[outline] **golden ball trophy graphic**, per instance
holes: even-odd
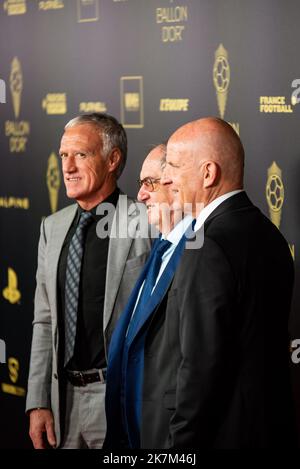
[[[215,53],[215,60],[213,70],[213,80],[216,91],[217,98],[220,115],[223,120],[226,106],[228,91],[230,80],[230,68],[228,60],[228,52],[221,43]]]
[[[284,187],[282,179],[282,171],[274,161],[268,169],[268,177],[266,185],[266,196],[269,208],[270,217],[272,221],[279,230],[280,227],[281,215],[284,198]]]
[[[10,81],[10,87],[13,103],[15,118],[17,119],[19,118],[21,102],[21,98],[23,87],[23,82],[21,65],[19,60],[16,56],[12,62],[11,66]]]
[[[58,200],[58,196],[60,185],[60,173],[59,169],[58,160],[54,152],[52,152],[48,160],[47,176],[46,176],[50,202],[51,209],[52,213],[56,212],[57,208]]]

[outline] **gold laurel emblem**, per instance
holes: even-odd
[[[228,91],[230,80],[230,68],[228,60],[228,53],[221,43],[215,53],[215,60],[213,70],[213,80],[216,91],[217,98],[220,115],[223,120],[224,117],[226,106]]]
[[[58,160],[55,153],[52,152],[48,160],[47,174],[46,176],[47,184],[49,195],[51,209],[52,213],[56,212],[57,208],[58,200],[58,194],[60,186],[60,173],[59,169]]]
[[[19,375],[19,362],[16,358],[12,357],[11,356],[8,360],[8,367],[10,380],[14,383],[16,383],[18,379]]]
[[[19,60],[16,56],[12,62],[11,66],[10,81],[10,87],[13,103],[15,118],[18,119],[20,112],[21,102],[21,98],[23,87],[22,68]]]
[[[4,289],[3,290],[3,297],[12,304],[13,304],[17,303],[20,299],[21,297],[21,293],[18,289],[18,284],[17,275],[15,271],[11,268],[8,268],[8,286]]]
[[[282,179],[282,171],[274,161],[268,169],[268,177],[266,185],[266,198],[268,203],[269,209],[270,217],[272,221],[277,227],[279,230],[281,219],[282,208],[284,200],[284,187]]]

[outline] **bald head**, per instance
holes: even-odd
[[[166,161],[166,145],[162,143],[156,146],[151,150],[147,156],[144,161],[144,164],[151,163],[155,163],[159,165],[161,169],[164,165]]]
[[[241,141],[232,127],[226,122],[218,118],[208,117],[191,122],[181,127],[170,137],[167,148],[168,173],[171,178],[177,180],[175,190],[188,192],[188,199],[184,197],[184,203],[198,202],[206,204],[223,194],[243,187],[244,150]],[[177,167],[179,175],[184,176],[179,182],[176,172]]]
[[[221,170],[222,178],[225,179],[228,185],[241,187],[243,183],[244,151],[242,144],[235,130],[226,122],[218,118],[208,117],[191,122],[181,127],[174,133],[170,139],[170,144],[177,142],[178,146],[189,148],[195,159],[195,163],[200,162],[205,159],[210,159],[218,164]]]

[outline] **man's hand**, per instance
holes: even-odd
[[[29,434],[35,449],[46,449],[50,447],[48,446],[55,447],[56,445],[56,439],[54,429],[54,421],[52,412],[48,409],[34,409],[30,411],[30,425]]]

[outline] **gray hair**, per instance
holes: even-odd
[[[127,138],[126,133],[123,127],[116,118],[108,114],[102,113],[92,113],[80,115],[70,120],[65,126],[65,130],[69,128],[84,124],[91,124],[99,131],[103,141],[103,147],[102,147],[105,157],[108,157],[110,153],[114,148],[119,148],[121,155],[121,159],[118,167],[115,172],[117,179],[121,176],[126,163],[127,155]]]

